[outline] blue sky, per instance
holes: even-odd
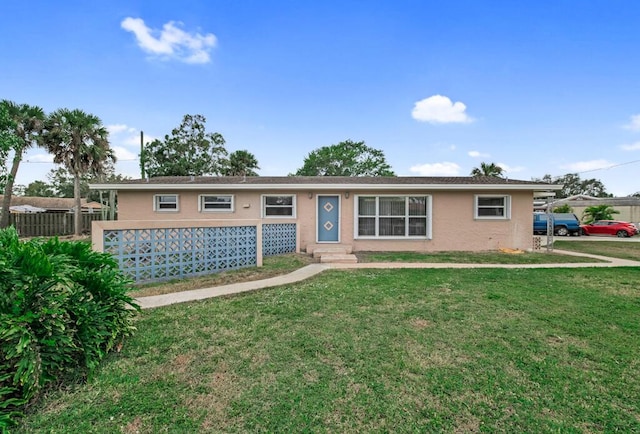
[[[258,157],[261,175],[287,175],[302,166],[304,158],[315,149],[349,139],[383,150],[393,170],[400,176],[465,176],[483,161],[502,165],[510,178],[523,179],[578,172],[582,178],[600,178],[611,193],[625,195],[640,191],[640,2],[633,0],[446,1],[235,1],[28,1],[3,4],[3,23],[0,27],[0,98],[41,106],[47,113],[62,107],[81,109],[99,116],[110,131],[110,142],[119,157],[118,172],[139,178],[139,134],[142,129],[147,139],[161,137],[180,124],[183,114],[204,114],[209,131],[223,134],[228,151],[246,149]],[[18,184],[43,179],[54,166],[45,151],[34,149],[27,155],[18,175]]]

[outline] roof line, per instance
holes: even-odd
[[[89,184],[91,190],[139,190],[143,191],[158,190],[284,190],[312,190],[310,191],[335,189],[346,190],[490,190],[494,189],[505,190],[560,190],[563,186],[551,184],[545,185],[535,184],[510,184],[506,183],[500,184],[207,184],[170,184],[166,183],[160,184],[151,183],[147,184]]]

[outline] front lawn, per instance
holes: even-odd
[[[137,285],[134,290],[129,293],[133,297],[140,297],[156,295],[224,285],[241,282],[265,279],[292,272],[315,261],[310,255],[292,253],[267,257],[263,258],[263,267],[250,267],[210,274],[203,276],[181,279],[165,282],[159,282]]]
[[[142,297],[230,284],[240,282],[265,279],[284,274],[291,273],[297,269],[317,261],[309,255],[303,254],[285,254],[263,258],[263,267],[252,267],[171,281],[140,284],[129,294],[133,297]],[[358,261],[362,263],[367,262],[409,262],[454,263],[507,264],[586,263],[604,262],[593,258],[581,257],[546,252],[513,254],[491,251],[493,252],[433,252],[429,253],[411,252],[357,252]]]
[[[538,252],[504,253],[498,251],[476,252],[431,252],[427,253],[406,251],[408,252],[355,252],[359,262],[402,262],[425,263],[454,263],[477,264],[533,264],[602,262],[596,259],[585,257],[581,257],[544,251]]]
[[[244,294],[143,311],[137,324],[138,332],[83,385],[52,393],[30,410],[17,432],[155,433],[160,432],[341,432],[640,432],[640,297],[638,268],[582,269],[426,269],[329,271],[301,283]]]
[[[554,240],[554,247],[558,249],[605,256],[631,260],[640,261],[640,242],[620,241],[574,241]]]

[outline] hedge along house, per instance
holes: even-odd
[[[488,251],[503,247],[532,251],[532,204],[534,197],[548,195],[562,187],[545,183],[489,177],[159,177],[125,181],[115,184],[92,185],[91,189],[118,190],[118,221],[95,221],[92,232],[94,248],[114,253],[126,271],[136,280],[152,280],[197,274],[244,266],[261,265],[263,256],[288,252],[313,252],[318,250],[347,253],[354,251]]]

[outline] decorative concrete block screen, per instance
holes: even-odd
[[[156,281],[207,274],[257,265],[257,226],[226,226],[224,227],[194,227],[172,228],[130,229],[108,229],[103,232],[104,251],[112,254],[119,263],[121,270],[135,282]]]
[[[262,224],[262,248],[263,256],[270,256],[287,253],[292,253],[296,252],[296,223],[287,223],[285,224]]]

